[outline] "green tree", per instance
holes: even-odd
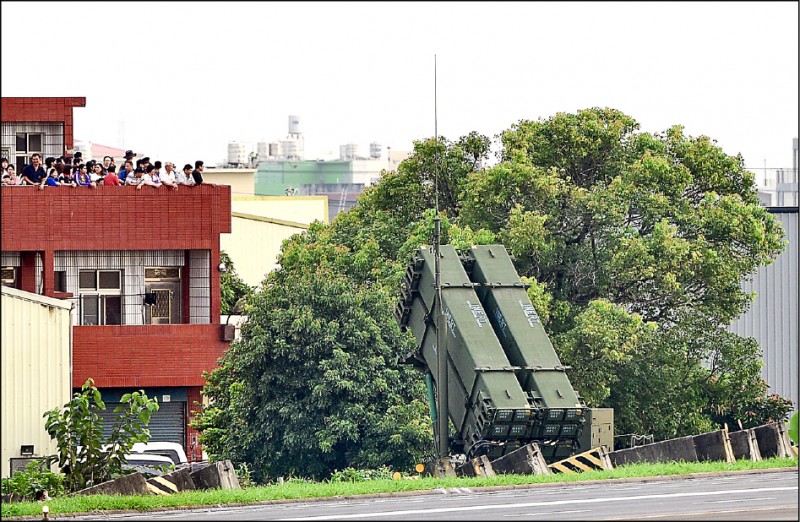
[[[751,296],[741,291],[740,281],[758,266],[770,263],[783,248],[781,226],[758,204],[755,185],[740,156],[728,156],[709,137],[689,138],[678,125],[661,134],[641,133],[636,120],[616,110],[595,108],[536,121],[520,121],[503,133],[499,164],[484,169],[490,140],[474,132],[454,142],[442,138],[416,141],[410,157],[363,192],[356,207],[338,215],[331,225],[316,224],[284,243],[279,260],[281,268],[269,274],[249,305],[241,342],[233,343],[203,391],[213,402],[198,419],[204,442],[213,455],[251,464],[257,477],[292,474],[324,476],[335,469],[412,462],[433,447],[422,376],[399,364],[415,345],[410,333],[401,334],[391,314],[411,250],[431,242],[436,199],[441,213],[442,242],[461,248],[500,241],[513,251],[517,268],[563,361],[575,368],[569,378],[592,407],[615,407],[618,432],[652,433],[660,439],[703,431],[725,416],[780,416],[781,405],[764,400],[764,383],[758,378],[759,354],[755,342],[733,335],[724,328],[748,306]]]
[[[229,407],[225,411],[231,421],[218,445],[203,432],[203,442],[214,455],[228,455],[252,465],[257,478],[282,475],[298,475],[324,478],[331,472],[348,466],[373,467],[384,464],[410,466],[418,456],[405,450],[407,437],[425,436],[425,429],[409,432],[407,408],[420,409],[405,401],[415,380],[402,378],[411,368],[396,367],[397,355],[387,341],[394,328],[390,314],[384,314],[381,322],[366,311],[383,306],[380,293],[366,288],[355,288],[345,277],[322,270],[316,275],[301,278],[302,285],[288,293],[277,285],[257,294],[248,309],[248,322],[242,327],[242,340],[233,345],[225,357],[231,362],[214,372],[232,372],[219,380],[233,382],[228,389],[207,387],[206,393],[216,406],[221,398]]]
[[[232,260],[225,251],[220,251],[220,261],[228,268],[220,275],[221,297],[221,315],[227,315],[232,314],[236,304],[241,298],[246,298],[252,293],[253,289],[242,280],[237,273]]]
[[[780,226],[758,202],[752,173],[745,170],[743,158],[728,156],[708,137],[688,138],[678,125],[661,134],[640,133],[634,119],[616,110],[595,108],[536,121],[521,121],[502,134],[501,162],[493,168],[474,172],[465,186],[459,224],[487,228],[515,253],[519,272],[543,285],[552,296],[547,327],[563,360],[575,368],[570,378],[592,406],[614,406],[618,428],[665,438],[695,432],[710,426],[716,412],[735,412],[764,396],[760,383],[758,346],[725,331],[726,326],[748,308],[751,296],[741,290],[740,281],[761,265],[770,263],[784,247]]]
[[[222,359],[220,368],[210,373],[203,393],[212,401],[195,423],[202,430],[201,441],[213,458],[227,458],[249,464],[256,480],[285,475],[325,478],[337,469],[349,467],[372,468],[387,465],[405,469],[418,462],[431,437],[430,421],[425,417],[424,384],[412,368],[397,363],[412,348],[391,314],[394,304],[393,288],[383,286],[379,280],[387,269],[374,241],[365,241],[356,252],[332,241],[333,228],[319,223],[312,225],[307,234],[290,239],[283,246],[280,261],[281,268],[267,275],[261,288],[249,300],[241,340],[233,343]]]
[[[95,384],[91,377],[83,385],[80,393],[75,393],[72,399],[64,405],[61,413],[57,407],[45,413],[45,427],[51,438],[56,439],[59,455],[50,457],[50,461],[56,461],[65,475],[65,488],[72,492],[109,480],[123,473],[123,466],[126,462],[125,457],[136,442],[146,442],[151,436],[147,428],[152,412],[159,410],[156,399],[149,399],[143,391],[124,394],[121,399],[121,404],[114,409],[116,415],[111,433],[108,438],[104,438],[99,411],[107,409]]]

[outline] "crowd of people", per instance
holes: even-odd
[[[2,186],[37,186],[41,191],[47,187],[71,186],[76,187],[116,186],[131,185],[140,191],[145,185],[156,188],[164,186],[177,190],[181,186],[197,186],[203,184],[204,161],[196,160],[193,167],[187,162],[181,171],[177,171],[173,162],[168,161],[163,164],[157,160],[151,163],[149,157],[143,157],[134,161],[135,154],[130,150],[126,150],[123,165],[118,172],[114,159],[106,155],[100,163],[92,159],[84,164],[81,151],[76,152],[72,158],[62,156],[58,158],[47,157],[42,166],[41,155],[35,153],[31,157],[31,163],[25,166],[21,173],[17,173],[15,167],[9,163],[7,158],[2,158]]]

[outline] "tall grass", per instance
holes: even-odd
[[[57,498],[47,502],[51,516],[70,513],[91,513],[120,510],[127,511],[142,511],[173,508],[247,504],[290,499],[322,498],[382,493],[433,490],[441,488],[473,488],[495,486],[507,486],[645,477],[776,468],[798,468],[798,458],[771,458],[756,462],[741,460],[731,464],[723,462],[690,462],[628,465],[611,470],[602,470],[573,474],[541,475],[501,475],[494,477],[448,478],[421,478],[414,480],[395,480],[383,479],[354,482],[313,482],[292,480],[285,483],[265,486],[254,486],[238,490],[213,490],[180,492],[169,496],[149,495],[116,496],[102,495]],[[42,504],[35,502],[21,502],[0,504],[0,517],[41,516]]]

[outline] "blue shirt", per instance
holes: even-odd
[[[42,165],[39,165],[38,169],[35,170],[32,164],[27,164],[24,168],[22,172],[22,176],[27,178],[31,181],[36,184],[40,183],[46,176],[45,170]]]

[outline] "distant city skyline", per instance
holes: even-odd
[[[679,123],[689,136],[709,135],[728,155],[742,154],[749,168],[792,168],[792,139],[798,136],[798,2],[376,2],[200,2],[187,9],[184,2],[2,2],[2,96],[86,96],[86,107],[74,110],[74,137],[186,163],[200,158],[213,165],[226,159],[228,142],[280,141],[287,133],[287,115],[302,116],[306,158],[338,155],[338,146],[352,142],[365,147],[373,141],[396,150],[411,150],[413,141],[434,136],[434,54],[437,58],[438,134],[454,141],[472,130],[493,137],[522,119],[536,120],[596,106],[615,108],[634,118],[645,132],[662,132]],[[64,28],[97,30],[97,37],[45,37],[51,21]],[[121,39],[119,30],[147,27],[147,37]]]

